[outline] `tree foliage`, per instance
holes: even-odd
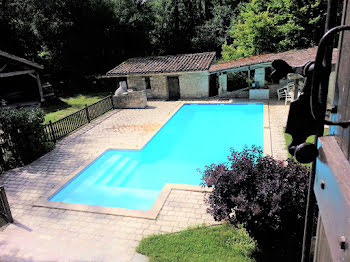
[[[230,60],[264,53],[285,51],[296,48],[303,48],[313,46],[317,43],[324,30],[324,23],[326,8],[326,1],[320,0],[314,0],[309,2],[290,0],[270,0],[266,1],[260,0],[253,0],[248,3],[242,4],[239,8],[239,15],[233,19],[230,33],[232,43],[225,42],[222,47],[222,56],[223,60]]]
[[[268,52],[275,52],[295,48],[302,48],[314,45],[322,34],[326,8],[326,0],[314,0],[310,1],[298,0],[186,0],[65,0],[58,1],[50,0],[0,0],[0,33],[2,37],[0,49],[44,64],[51,81],[71,81],[93,77],[102,74],[128,58],[149,55],[156,55],[211,51],[221,52],[224,60]]]
[[[9,168],[12,168],[30,163],[51,150],[55,145],[51,142],[46,142],[44,130],[43,128],[44,114],[41,109],[23,109],[19,110],[13,109],[2,109],[0,112],[0,129],[3,133],[2,137],[5,137],[6,144],[10,145],[8,149],[12,152],[12,157],[8,161]]]

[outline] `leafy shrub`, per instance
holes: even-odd
[[[15,109],[4,109],[0,111],[0,129],[3,133],[4,139],[8,141],[11,146],[9,149],[12,151],[12,157],[15,159],[9,159],[8,162],[17,163],[14,165],[18,166],[30,163],[52,149],[54,145],[52,142],[45,142],[45,136],[43,128],[44,114],[41,109],[23,109],[19,110]],[[12,165],[11,168],[16,167]]]
[[[227,87],[228,91],[233,91],[248,87],[248,83],[247,80],[248,76],[246,72],[236,72],[234,73],[230,73],[229,72],[227,82],[228,80]]]
[[[306,202],[308,179],[308,168],[300,165],[291,159],[284,161],[277,160],[269,156],[264,156],[260,148],[254,146],[250,148],[245,148],[240,152],[231,149],[231,153],[226,164],[214,164],[205,167],[202,172],[203,185],[213,186],[213,192],[209,194],[207,201],[210,207],[208,211],[216,221],[228,220],[233,225],[243,224],[247,230],[256,240],[261,251],[260,257],[261,261],[296,261],[300,260]]]

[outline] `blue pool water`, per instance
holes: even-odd
[[[206,164],[225,162],[231,146],[240,151],[245,145],[257,145],[263,147],[263,104],[191,104],[182,106],[178,111],[159,131],[147,144],[142,150],[108,150],[104,153],[48,200],[52,201],[142,210],[150,209],[166,183],[173,183],[199,185],[201,181],[201,177],[196,168],[203,168]]]

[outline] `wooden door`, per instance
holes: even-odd
[[[179,78],[176,76],[172,77],[168,77],[167,79],[167,82],[169,94],[169,100],[178,100],[180,97],[180,93]]]

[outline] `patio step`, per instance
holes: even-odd
[[[139,163],[139,162],[135,160],[131,160],[128,164],[124,166],[122,170],[120,170],[119,174],[118,174],[110,180],[107,184],[107,186],[120,186],[125,179],[136,169]]]

